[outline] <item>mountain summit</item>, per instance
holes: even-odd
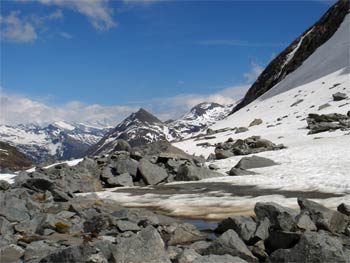
[[[156,141],[165,140],[173,140],[172,134],[164,123],[152,114],[141,107],[137,112],[133,113],[125,119],[111,131],[106,134],[98,143],[90,148],[88,152],[89,155],[97,155],[111,152],[117,144],[117,139],[122,139],[128,142],[132,146],[138,146]]]

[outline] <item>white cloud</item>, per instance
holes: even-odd
[[[245,73],[244,76],[249,84],[255,81],[262,72],[264,69],[263,67],[256,63],[252,62],[250,71]]]
[[[235,86],[223,89],[215,93],[209,94],[181,94],[171,97],[156,98],[149,101],[143,101],[135,102],[143,105],[147,108],[153,110],[159,118],[163,120],[172,119],[179,117],[193,107],[200,103],[205,102],[213,102],[218,103],[224,105],[228,105],[233,104],[242,99],[248,89],[251,85],[241,85],[239,86]]]
[[[0,15],[0,24],[2,24],[1,38],[4,40],[11,42],[19,42],[26,43],[35,41],[37,38],[37,34],[35,29],[33,25],[30,23],[19,17],[20,12],[16,11],[12,11],[9,15],[4,17]]]
[[[58,6],[62,8],[68,8],[82,14],[86,16],[95,29],[100,30],[108,30],[117,25],[112,16],[114,11],[109,6],[107,0],[48,0],[38,0],[40,3],[48,5],[54,5]]]
[[[52,13],[47,16],[47,19],[52,20],[62,19],[63,18],[63,14],[61,10],[60,9],[56,10],[56,11]]]
[[[68,39],[72,39],[74,37],[72,35],[66,32],[60,32],[59,35],[64,38]]]
[[[91,123],[102,122],[106,122],[115,125],[121,121],[130,114],[138,109],[138,107],[120,106],[104,106],[97,104],[88,105],[78,101],[73,101],[57,106],[52,106],[38,100],[33,100],[21,95],[11,94],[7,94],[2,90],[0,88],[0,124],[7,124],[11,125],[23,123],[29,123],[46,124],[62,120],[66,121],[87,122]]]

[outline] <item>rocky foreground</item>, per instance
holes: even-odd
[[[230,217],[222,221],[215,230],[217,237],[213,238],[200,231],[193,225],[143,209],[128,209],[122,207],[113,201],[103,201],[90,197],[67,196],[66,200],[56,193],[54,188],[46,185],[47,190],[43,189],[45,185],[33,184],[29,178],[11,185],[4,181],[0,181],[0,262],[104,262],[131,263],[152,262],[156,263],[167,262],[190,263],[228,262],[350,262],[350,207],[342,203],[336,212],[306,199],[298,199],[300,211],[292,210],[273,203],[257,203],[255,207],[255,217],[239,216]]]
[[[198,180],[223,175],[215,172],[215,167],[205,167],[203,158],[189,155],[165,142],[161,142],[137,148],[131,148],[127,143],[120,141],[114,153],[106,156],[86,158],[76,165],[71,167],[66,164],[57,164],[46,169],[40,168],[30,173],[21,172],[12,185],[5,181],[0,181],[0,262],[75,262],[156,263],[169,262],[186,263],[278,262],[350,262],[350,208],[348,204],[341,204],[336,212],[307,199],[298,198],[300,210],[292,210],[273,203],[257,203],[255,207],[255,217],[235,216],[227,218],[218,224],[214,237],[206,232],[200,231],[196,226],[149,210],[123,207],[115,201],[98,199],[95,195],[77,196],[78,193],[101,191],[105,188],[113,187],[158,185],[166,182]],[[237,142],[231,141],[222,144],[229,149],[243,149],[251,151],[269,150],[268,146],[273,144],[257,137]],[[257,166],[276,165],[273,161],[260,157],[245,157],[228,173],[232,175],[251,171],[246,170]]]

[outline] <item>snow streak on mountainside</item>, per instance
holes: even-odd
[[[194,107],[187,113],[177,120],[169,124],[169,129],[173,129],[177,131],[180,135],[181,139],[188,138],[194,136],[199,133],[204,131],[207,127],[213,124],[217,121],[224,119],[229,113],[232,109],[233,105],[224,106],[216,103],[210,103],[204,102]]]
[[[36,163],[40,163],[49,160],[66,160],[66,159],[82,157],[89,147],[99,141],[102,137],[109,129],[104,127],[102,128],[87,126],[83,124],[69,123],[61,121],[49,125],[44,128],[34,124],[23,124],[15,126],[0,125],[0,141],[8,142],[10,144],[17,147],[18,150],[22,152]]]
[[[349,0],[339,0],[336,4],[331,7],[320,19],[317,23],[307,30],[289,46],[283,51],[269,64],[249,90],[243,99],[233,110],[233,112],[237,111],[257,98],[283,80],[291,73],[300,67],[311,54],[332,37],[344,20],[345,17],[349,12],[350,7]],[[324,76],[320,74],[309,74],[309,77],[301,79],[294,83],[294,87],[304,84]],[[338,68],[330,67],[327,72],[322,72],[328,74],[329,74],[344,67],[344,63],[342,65],[337,64]],[[345,53],[342,62],[348,62],[349,57],[345,57]],[[331,58],[337,60],[332,55]]]

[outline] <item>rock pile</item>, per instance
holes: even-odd
[[[230,137],[226,142],[217,144],[215,150],[215,159],[223,159],[231,157],[237,155],[244,155],[253,154],[265,151],[280,150],[286,147],[282,144],[277,145],[268,140],[263,139],[259,136],[253,136],[246,139],[242,139],[234,140]]]
[[[345,115],[336,113],[317,115],[319,114],[309,114],[306,120],[308,125],[308,129],[310,130],[308,134],[314,134],[327,131],[332,131],[340,129],[343,130],[349,130],[350,128],[350,111]]]

